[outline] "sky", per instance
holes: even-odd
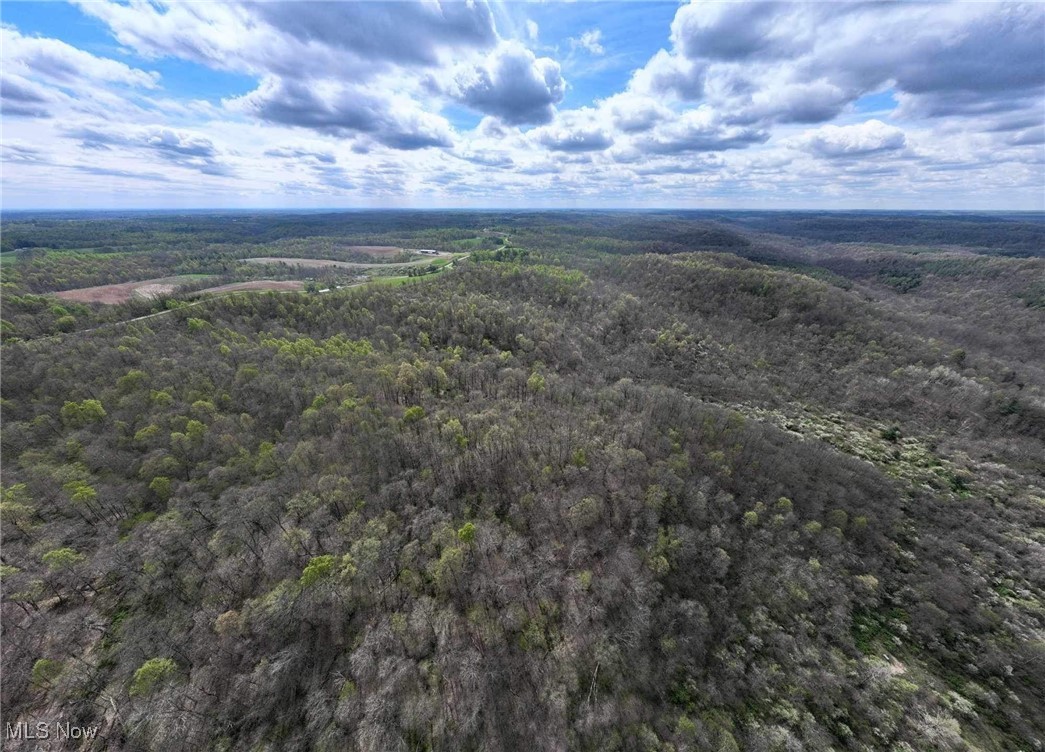
[[[163,0],[32,2],[5,1],[0,6],[1,196],[4,209],[267,208],[613,208],[1045,210],[1045,4],[944,3],[492,2],[167,2]]]

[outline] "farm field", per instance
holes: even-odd
[[[232,283],[201,290],[199,294],[206,294],[247,291],[300,291],[304,289],[304,282],[297,280],[256,280],[252,281]]]
[[[394,246],[368,245],[351,245],[345,247],[345,250],[355,253],[361,253],[380,258],[393,258],[407,250],[400,247]]]
[[[55,297],[74,302],[114,304],[125,303],[135,298],[152,299],[175,292],[180,286],[206,278],[210,275],[182,275],[155,279],[89,287],[61,291],[54,293]]]

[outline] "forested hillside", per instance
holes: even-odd
[[[1045,271],[1033,220],[986,248],[980,231],[941,247],[913,248],[859,223],[849,239],[832,223],[803,226],[816,243],[782,230],[784,221],[644,215],[421,215],[396,227],[396,214],[366,219],[350,242],[398,242],[473,251],[450,271],[406,284],[307,293],[228,295],[132,323],[113,323],[136,308],[84,306],[82,331],[35,330],[25,310],[2,349],[3,714],[5,722],[57,718],[101,729],[94,750],[1037,750],[1045,747]],[[5,295],[48,301],[45,279],[75,254],[53,252],[4,265]],[[222,273],[249,236],[216,236],[218,220],[206,217],[190,235],[195,268]],[[324,236],[333,218],[266,223],[264,244]],[[190,258],[174,243],[153,255],[144,247],[117,253],[157,277]],[[20,225],[10,242],[72,249]]]

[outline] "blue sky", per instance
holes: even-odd
[[[4,2],[2,12],[2,196],[4,208],[435,207],[575,207],[1045,209],[1045,6],[1038,4],[944,3],[657,3],[317,2],[207,3],[91,0],[77,3]]]

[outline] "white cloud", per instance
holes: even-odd
[[[844,126],[826,125],[814,130],[808,131],[798,139],[797,144],[811,153],[825,158],[842,158],[861,157],[886,152],[895,152],[903,149],[907,143],[906,136],[901,129],[886,124],[879,120],[873,119],[859,124]]]
[[[150,91],[159,87],[159,74],[137,69],[118,61],[93,55],[56,39],[25,36],[12,27],[0,26],[0,46],[3,56],[3,70],[0,92],[4,114],[10,117],[46,118],[54,116],[56,111],[68,108],[84,111],[117,112],[128,106],[125,97],[134,95],[141,90]],[[111,89],[116,86],[124,92]]]
[[[160,125],[115,129],[106,123],[83,127],[72,127],[65,130],[65,136],[79,140],[82,148],[97,152],[108,152],[116,149],[145,154],[158,158],[170,164],[198,171],[208,175],[229,175],[233,170],[222,159],[222,152],[211,139],[197,132],[174,129]]]
[[[24,142],[8,140],[2,144],[2,156],[4,162],[26,162],[36,164],[46,164],[48,161],[47,157],[42,150],[30,144]]]
[[[645,66],[636,71],[629,84],[628,89],[637,93],[655,97],[669,96],[685,101],[695,101],[702,98],[704,91],[704,79],[707,67],[703,62],[689,60],[681,56],[671,54],[664,50],[659,50]]]
[[[493,56],[506,47],[495,47],[498,39],[489,7],[485,2],[451,3],[411,2],[379,3],[304,2],[198,4],[89,2],[80,7],[108,24],[119,41],[148,57],[174,56],[211,67],[259,76],[257,90],[225,101],[229,110],[269,123],[295,126],[338,135],[362,135],[389,148],[409,150],[431,146],[449,146],[454,138],[448,122],[416,97],[424,81],[444,77],[451,58],[494,47]],[[511,120],[540,116],[540,94],[526,90],[526,82],[512,79],[511,55],[500,60],[486,89],[480,79],[461,96]],[[536,59],[521,45],[515,56],[530,54],[530,66],[548,77],[544,98],[554,100],[557,69],[552,60]]]
[[[172,56],[195,61],[215,68],[252,73],[310,77],[320,73],[368,76],[390,65],[427,66],[437,65],[445,56],[465,50],[489,48],[498,41],[491,12],[486,2],[436,3],[413,0],[391,3],[352,3],[315,1],[202,3],[146,2],[117,3],[106,0],[79,0],[81,10],[105,22],[119,41],[144,55],[154,57]]]
[[[534,53],[518,42],[503,42],[478,64],[459,67],[449,82],[441,87],[443,91],[461,103],[484,114],[496,116],[508,124],[515,125],[547,123],[554,117],[554,106],[562,100],[566,85],[557,62],[547,57],[537,58]]]
[[[600,108],[608,113],[611,120],[615,127],[625,133],[637,133],[649,130],[657,123],[674,118],[674,112],[655,98],[630,92],[624,92],[605,99],[599,103]]]
[[[559,117],[556,122],[535,130],[534,135],[537,141],[550,150],[562,152],[583,152],[602,151],[613,145],[614,140],[610,129],[600,122],[599,112],[587,109],[568,112]]]
[[[51,104],[68,99],[59,92],[39,83],[18,75],[5,72],[0,78],[0,100],[4,114],[8,117],[46,118],[51,116]]]
[[[852,99],[852,94],[823,79],[817,81],[794,83],[782,83],[761,89],[746,97],[741,97],[733,108],[722,108],[726,119],[734,123],[821,123],[837,117]]]
[[[1012,196],[1041,205],[1045,86],[1045,6],[950,3],[697,3],[679,7],[663,44],[633,73],[619,74],[621,55],[606,52],[602,31],[585,23],[558,37],[553,7],[537,22],[506,23],[520,38],[505,38],[486,2],[323,3],[188,3],[97,0],[80,7],[109,26],[114,38],[147,66],[100,57],[56,39],[27,36],[2,26],[5,187],[35,184],[38,195],[57,186],[161,182],[179,196],[205,195],[270,196],[285,190],[300,196],[337,196],[350,203],[410,201],[427,196],[501,204],[592,196],[670,202],[737,197],[809,197],[971,192],[976,201],[990,189],[1009,207]],[[176,95],[150,67],[163,70],[169,57],[254,78],[253,90],[210,102]],[[621,75],[614,87],[580,100],[605,75]],[[553,52],[557,43],[577,88],[570,90]],[[462,107],[483,117],[474,128]]]
[[[230,99],[224,103],[231,110],[248,114],[260,120],[281,125],[297,126],[335,135],[350,135],[365,134],[387,147],[407,150],[435,146],[449,146],[453,140],[450,126],[444,118],[421,109],[413,100],[330,79],[306,81],[289,80],[272,76],[265,78],[257,89],[241,97]]]
[[[896,3],[723,3],[699,2],[680,7],[672,24],[672,51],[660,51],[633,77],[632,88],[648,93],[668,94],[683,100],[701,99],[724,112],[754,122],[826,122],[861,96],[892,85],[899,93],[902,115],[926,117],[997,112],[1040,105],[1045,89],[1045,62],[1041,31],[1045,24],[1045,7],[1039,4],[1001,5],[990,3],[919,4]]]
[[[584,49],[593,55],[602,55],[606,53],[601,43],[602,31],[596,27],[583,32],[579,38],[571,38],[570,42],[573,47],[578,47]]]
[[[159,74],[133,68],[118,61],[96,56],[56,39],[23,36],[15,29],[5,26],[0,28],[0,45],[3,49],[4,68],[6,73],[35,78],[56,86],[75,86],[84,81],[106,82],[150,89],[156,88],[159,83]]]
[[[656,154],[676,154],[692,152],[712,152],[739,149],[766,142],[769,137],[769,132],[750,127],[725,124],[710,107],[702,107],[684,113],[672,121],[662,123],[648,133],[634,140],[633,144],[645,152]]]

